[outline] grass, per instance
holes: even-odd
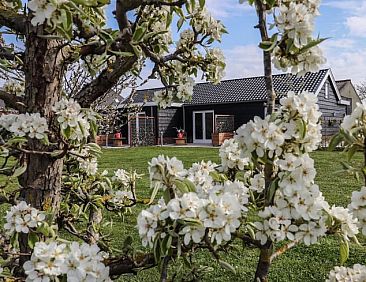
[[[290,250],[286,254],[275,260],[271,268],[270,275],[270,281],[324,281],[326,276],[333,267],[338,264],[339,250],[338,241],[333,236],[322,239],[320,243],[309,247],[302,245]],[[138,183],[137,192],[140,198],[149,198],[149,187],[147,166],[152,157],[163,154],[171,157],[175,156],[183,161],[184,165],[188,167],[194,162],[202,160],[210,160],[218,162],[218,150],[214,148],[185,148],[163,147],[143,147],[139,148],[119,149],[106,149],[99,163],[100,170],[107,169],[111,172],[117,168],[136,169],[138,173],[146,174]],[[340,161],[346,157],[341,153],[335,152],[318,151],[312,154],[318,172],[316,181],[327,200],[331,204],[347,206],[350,201],[350,197],[353,190],[359,190],[361,185],[353,177],[341,171]],[[194,259],[198,264],[213,267],[213,270],[204,276],[203,281],[252,281],[258,258],[258,250],[244,248],[239,244],[231,251],[221,257],[235,267],[237,274],[235,275],[217,265],[208,252],[202,252],[196,255]],[[133,248],[140,248],[141,244],[135,227],[137,215],[144,206],[133,207],[133,212],[122,219],[114,215],[110,215],[114,222],[110,236],[113,247],[120,249],[124,240],[129,234],[134,237]],[[151,269],[140,272],[134,276],[122,277],[119,281],[159,281],[159,269]],[[351,244],[350,257],[346,264],[351,266],[355,263],[366,263],[366,248]],[[182,262],[178,261],[171,267],[171,271],[177,269]],[[361,154],[356,154],[355,162],[360,163],[362,158]],[[190,269],[185,269],[187,274]]]
[[[333,267],[338,264],[339,248],[337,239],[333,237],[327,237],[318,244],[308,247],[301,245],[289,251],[274,262],[271,268],[270,281],[324,281],[326,276]],[[171,157],[175,156],[183,161],[185,166],[189,166],[194,162],[202,160],[210,160],[218,162],[218,150],[211,148],[190,148],[144,147],[146,148],[116,149],[109,149],[104,151],[103,157],[100,161],[100,167],[104,169],[113,170],[118,168],[135,169],[140,173],[146,174],[138,184],[138,193],[143,197],[149,197],[149,189],[147,163],[152,157],[163,154]],[[330,204],[347,206],[350,201],[350,197],[353,190],[359,189],[360,185],[353,177],[341,171],[340,161],[345,157],[342,153],[337,152],[318,151],[312,154],[318,171],[316,181],[324,195]],[[258,257],[258,251],[254,249],[244,249],[238,244],[235,249],[222,257],[236,268],[237,274],[235,275],[219,267],[211,258],[209,253],[204,252],[197,255],[194,259],[200,264],[214,267],[213,271],[204,276],[204,281],[252,281]],[[137,207],[132,215],[125,217],[125,224],[115,223],[113,234],[114,245],[118,248],[127,234],[133,234],[135,247],[139,246],[138,236],[135,227],[136,214],[140,211],[141,207]],[[347,265],[366,262],[366,249],[351,243],[350,259],[347,261]],[[120,281],[158,281],[159,274],[157,269],[144,271],[133,277],[123,277]],[[361,162],[362,155],[355,155],[355,162]],[[180,266],[177,261],[176,267]]]

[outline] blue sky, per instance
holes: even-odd
[[[327,63],[323,67],[331,67],[336,79],[343,79],[350,78],[356,84],[366,80],[366,0],[322,0],[322,4],[320,9],[321,15],[317,18],[316,27],[316,35],[319,33],[321,37],[330,37],[327,41],[321,44],[323,50],[327,59]],[[225,24],[229,33],[223,37],[222,43],[218,45],[224,52],[226,59],[227,66],[226,71],[226,79],[262,75],[263,71],[261,50],[257,47],[259,40],[259,31],[253,28],[257,21],[254,8],[246,4],[239,5],[238,0],[205,0],[208,8],[214,16]],[[115,0],[111,0],[111,5],[107,8],[108,20],[108,24],[116,28],[116,22],[111,14],[115,5]],[[161,85],[158,81],[151,81],[144,87],[151,87]],[[150,70],[146,70],[143,75],[147,76]]]
[[[321,44],[323,50],[327,59],[326,67],[331,67],[336,78],[337,79],[351,78],[355,84],[366,80],[366,0],[323,0],[320,10],[321,14],[317,19],[316,26],[316,35],[319,33],[321,37],[330,37],[327,41]],[[206,0],[209,8],[214,15],[223,21],[229,31],[228,35],[224,37],[221,46],[225,53],[227,64],[227,78],[243,77],[248,76],[259,75],[263,74],[261,62],[261,52],[257,47],[259,40],[259,32],[253,28],[257,20],[254,9],[247,5],[239,5],[237,0]]]
[[[316,27],[316,35],[319,33],[321,37],[330,37],[327,41],[321,44],[323,50],[327,59],[327,63],[323,67],[331,67],[336,79],[343,79],[350,78],[356,84],[366,80],[366,0],[322,0],[321,10],[321,15],[317,18]],[[225,79],[261,75],[263,74],[261,58],[262,60],[262,55],[260,50],[257,46],[259,41],[259,31],[253,28],[257,20],[254,9],[247,5],[242,5],[238,4],[238,0],[206,0],[208,8],[214,16],[222,21],[228,29],[229,34],[224,36],[222,42],[219,46],[224,52],[226,59],[227,66]],[[150,82],[148,86],[157,86],[158,82]]]

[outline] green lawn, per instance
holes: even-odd
[[[301,245],[291,250],[275,261],[271,269],[270,277],[271,281],[324,281],[327,274],[333,266],[338,264],[339,249],[337,240],[331,236],[322,240],[320,244],[309,247]],[[100,170],[107,169],[111,172],[117,168],[136,169],[138,173],[146,174],[138,183],[137,192],[140,197],[149,198],[148,162],[152,157],[163,154],[171,157],[175,156],[183,161],[185,166],[189,166],[194,162],[202,160],[210,160],[218,162],[218,148],[190,148],[158,147],[146,147],[142,148],[114,149],[106,149],[99,161]],[[316,164],[317,172],[317,182],[330,204],[347,206],[349,202],[352,191],[360,187],[362,183],[357,183],[353,177],[341,172],[340,162],[344,157],[342,153],[334,152],[319,151],[312,154]],[[214,267],[213,271],[207,274],[202,281],[252,281],[258,257],[258,250],[244,248],[239,243],[229,254],[221,256],[238,270],[236,275],[224,270],[216,264],[209,253],[205,252],[198,254],[195,259],[200,264]],[[112,245],[119,250],[125,238],[131,234],[134,238],[133,246],[137,248],[141,246],[135,226],[137,215],[143,206],[133,207],[133,213],[126,216],[123,223],[121,218],[114,215],[112,216],[114,224],[112,232],[110,236]],[[159,274],[157,268],[140,272],[137,276],[122,277],[119,281],[159,281]],[[346,265],[351,265],[355,263],[366,263],[366,247],[361,247],[351,244],[350,257]],[[355,162],[361,162],[361,154],[355,156]],[[175,267],[179,267],[180,263],[178,261],[172,269],[173,272]]]
[[[271,281],[324,281],[327,274],[338,262],[338,242],[333,236],[322,240],[320,244],[309,247],[299,246],[289,251],[283,256],[275,261],[271,269],[270,277]],[[111,170],[119,168],[128,169],[132,168],[145,175],[138,185],[138,194],[142,197],[148,197],[149,191],[147,164],[152,157],[162,154],[169,156],[175,156],[183,161],[186,166],[200,160],[210,160],[218,162],[218,150],[211,148],[187,148],[148,147],[144,148],[118,149],[106,149],[100,161],[100,168]],[[344,157],[342,153],[334,152],[319,151],[312,154],[316,164],[317,172],[317,182],[330,204],[347,206],[349,202],[352,191],[359,188],[361,184],[356,181],[353,177],[341,172],[340,162]],[[237,269],[237,276],[222,269],[211,259],[209,253],[202,253],[196,256],[196,261],[208,266],[213,266],[214,270],[205,276],[204,281],[252,281],[258,256],[256,249],[247,250],[238,245],[236,249],[222,257]],[[136,214],[142,207],[134,208],[134,214],[126,217],[125,224],[115,223],[112,238],[117,249],[127,234],[134,234],[135,239],[134,246],[139,246],[138,236],[135,227]],[[122,277],[120,281],[158,281],[159,274],[156,269],[140,272],[136,277]],[[351,244],[350,258],[347,264],[366,263],[366,249]],[[355,156],[356,163],[361,161],[361,155]]]

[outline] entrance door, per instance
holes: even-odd
[[[212,142],[212,133],[214,129],[214,111],[197,111],[193,112],[193,142],[196,143],[207,143],[207,144]]]

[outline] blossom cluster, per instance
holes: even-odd
[[[359,131],[360,132],[362,133],[362,127],[365,126],[366,122],[366,102],[364,101],[361,103],[357,103],[355,108],[351,114],[352,115],[347,115],[344,119],[340,127],[346,131],[351,131],[355,132],[356,137]]]
[[[239,143],[234,139],[228,139],[224,141],[219,150],[219,155],[221,159],[221,165],[223,170],[226,171],[229,169],[242,170],[249,164],[250,160],[250,159],[241,155],[241,148],[239,147]]]
[[[171,13],[169,7],[165,6],[158,7],[150,5],[145,6],[141,19],[145,21],[147,30],[145,34],[147,35],[152,32],[156,33],[156,35],[152,37],[146,38],[150,44],[159,46],[158,50],[154,50],[157,54],[162,55],[168,52],[168,46],[173,43],[172,34],[170,27],[167,23],[170,13]]]
[[[320,66],[326,63],[326,60],[320,47],[318,45],[313,47],[305,50],[299,53],[298,52],[289,54],[284,50],[279,47],[275,47],[273,52],[274,56],[272,61],[275,67],[280,70],[286,72],[290,67],[292,74],[301,76],[309,72],[315,72],[319,70]]]
[[[185,170],[182,162],[175,157],[171,158],[162,156],[164,155],[160,155],[156,158],[153,158],[149,164],[149,169],[150,179],[152,186],[156,183],[161,183],[164,188],[173,185],[174,180],[178,179],[182,179],[182,177],[186,175],[186,170]]]
[[[91,245],[84,243],[73,242],[70,244],[59,244],[56,242],[44,243],[46,242],[37,242],[35,246],[30,260],[24,263],[23,267],[27,276],[26,280],[27,282],[36,281],[57,281],[62,278],[67,278],[67,281],[111,281],[109,277],[109,267],[106,267],[103,262],[107,255],[101,251],[97,245]]]
[[[242,126],[238,129],[235,138],[241,149],[242,157],[247,157],[252,158],[253,156],[261,158],[266,157],[272,159],[276,156],[279,157],[286,153],[310,152],[316,149],[321,141],[321,127],[319,123],[319,118],[321,114],[318,109],[317,100],[315,95],[306,91],[299,94],[290,91],[286,97],[280,99],[281,106],[278,112],[273,116],[267,116],[263,119],[257,116],[253,120]],[[303,125],[306,124],[306,131]]]
[[[25,91],[25,87],[24,82],[20,82],[13,80],[9,80],[5,82],[3,86],[4,90],[5,91],[14,95],[19,96],[24,96]]]
[[[74,1],[66,0],[30,0],[27,6],[31,13],[31,24],[35,26],[44,24],[48,31],[56,31],[60,35],[70,38],[72,35],[72,25],[66,22],[66,17],[71,16],[71,13],[77,12],[80,19],[83,20],[83,27],[88,28],[92,23],[95,29],[104,26],[105,23],[104,10],[101,5],[95,5],[95,7],[83,2],[79,2],[76,6]]]
[[[366,279],[366,268],[364,265],[356,264],[351,268],[342,266],[336,266],[329,274],[328,279],[326,279],[326,282],[331,282],[352,281],[365,281]]]
[[[210,174],[215,171],[215,169],[218,165],[210,161],[206,162],[204,161],[199,162],[201,163],[196,163],[192,164],[191,168],[188,169],[187,173],[186,178],[194,184],[195,186],[196,191],[198,194],[207,193],[211,188],[214,184],[213,178]]]
[[[62,98],[61,100],[55,103],[53,109],[57,116],[57,120],[60,124],[61,130],[64,136],[71,140],[80,141],[85,140],[90,134],[90,122],[96,122],[96,113],[90,109],[84,110],[80,106],[74,99],[70,99]]]
[[[28,113],[24,114],[9,114],[0,116],[0,126],[4,128],[8,131],[19,137],[24,137],[35,138],[41,140],[47,137],[48,126],[47,121],[44,117],[41,117],[39,113],[33,113],[31,114]]]
[[[159,90],[154,93],[153,101],[157,103],[161,108],[165,108],[171,105],[174,100],[183,101],[190,101],[192,97],[193,93],[193,89],[195,82],[193,78],[189,77],[188,72],[189,68],[181,62],[176,61],[166,64],[170,66],[169,68],[160,70],[166,75],[169,76],[174,77],[175,83],[176,85],[171,88]]]
[[[148,245],[152,246],[156,236],[164,237],[168,235],[167,227],[180,223],[178,234],[183,237],[184,244],[199,243],[204,239],[205,234],[212,244],[220,244],[231,239],[231,234],[239,228],[241,217],[245,216],[248,210],[247,205],[249,201],[249,189],[242,181],[226,181],[223,183],[214,181],[211,174],[216,172],[217,165],[211,162],[205,162],[195,163],[188,170],[184,169],[183,164],[177,159],[160,156],[150,161],[150,177],[151,181],[161,183],[167,189],[173,189],[175,197],[167,202],[161,199],[158,204],[152,206],[147,209],[142,211],[138,217],[138,227],[140,236],[144,245]],[[185,192],[179,191],[175,185],[175,180],[184,181],[188,181],[194,186],[194,191]],[[195,222],[195,224],[183,224],[184,221],[191,222]]]
[[[43,24],[45,20],[50,20],[59,6],[57,4],[61,5],[68,0],[57,1],[53,2],[54,1],[40,0],[32,0],[28,2],[28,8],[33,12],[33,16],[31,20],[32,25],[37,26],[35,25],[42,24]]]
[[[319,11],[320,1],[301,1],[297,2],[293,1],[283,1],[279,7],[279,14],[275,17],[275,21],[276,25],[280,32],[287,34],[289,38],[293,39],[293,43],[297,48],[301,48],[305,46],[309,43],[309,38],[311,38],[314,27],[315,16],[319,15]]]
[[[84,172],[88,175],[94,175],[97,173],[98,169],[98,164],[97,159],[93,158],[89,158],[83,159],[85,158],[79,158],[79,166],[80,170]]]
[[[221,36],[225,29],[222,23],[213,18],[209,12],[205,7],[197,7],[192,13],[191,25],[195,28],[196,31],[210,36],[215,40],[219,41],[221,40]]]
[[[15,233],[28,233],[32,230],[36,229],[45,219],[46,217],[45,213],[34,208],[33,208],[24,201],[22,201],[16,205],[11,207],[10,211],[7,212],[5,217],[6,221],[4,228],[7,232],[11,235]]]
[[[316,172],[314,168],[314,161],[306,154],[297,157],[289,153],[285,158],[277,161],[280,171],[279,175],[280,179],[278,184],[279,188],[276,192],[273,205],[266,207],[263,211],[259,212],[259,216],[263,218],[263,222],[255,222],[258,231],[255,236],[263,244],[267,243],[268,238],[275,242],[281,241],[285,239],[303,241],[307,246],[317,242],[320,236],[324,236],[327,230],[326,221],[327,217],[324,211],[329,207],[318,187],[314,182]]]
[[[366,235],[366,187],[362,187],[360,191],[356,191],[352,192],[351,202],[348,207],[349,210],[353,213],[354,217],[358,219],[358,226],[360,229],[363,235]]]
[[[325,59],[320,48],[316,46],[307,47],[314,41],[312,35],[314,28],[315,17],[319,15],[320,0],[293,1],[287,0],[279,1],[279,3],[278,12],[274,17],[275,23],[279,31],[282,36],[282,40],[286,41],[287,48],[283,48],[280,43],[274,50],[273,62],[276,68],[285,71],[287,71],[290,67],[293,74],[303,75],[307,72],[313,72],[318,70],[321,65],[325,63]]]
[[[207,191],[201,189],[200,193],[192,192],[185,193],[180,197],[172,199],[166,204],[162,198],[157,205],[154,205],[140,213],[137,220],[139,233],[144,246],[148,245],[152,248],[154,240],[157,236],[165,237],[168,233],[168,228],[176,222],[194,222],[197,224],[181,224],[178,234],[183,237],[184,244],[187,245],[192,242],[197,244],[204,240],[206,233],[211,243],[220,245],[225,241],[229,241],[232,237],[232,233],[239,229],[241,217],[245,215],[248,210],[246,206],[249,201],[249,190],[242,182],[236,181],[227,181],[223,184],[215,184]]]

